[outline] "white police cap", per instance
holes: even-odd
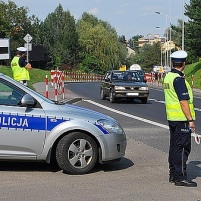
[[[183,50],[181,50],[173,52],[170,56],[171,58],[180,59],[185,59],[187,56],[187,52]]]
[[[23,47],[18,47],[17,50],[21,52],[23,52],[27,51],[27,48]]]

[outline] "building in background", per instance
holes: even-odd
[[[143,47],[146,43],[147,44],[153,45],[154,43],[161,42],[161,46],[163,53],[169,51],[173,49],[175,49],[175,45],[174,42],[169,40],[170,41],[166,41],[165,38],[166,37],[160,37],[160,35],[158,34],[153,34],[155,35],[149,34],[145,37],[139,38],[138,41],[138,45],[139,47]]]

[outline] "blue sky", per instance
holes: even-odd
[[[53,12],[60,3],[64,10],[68,10],[73,15],[76,20],[80,18],[84,11],[93,14],[99,19],[106,21],[116,30],[119,36],[125,35],[126,39],[129,39],[133,36],[137,35],[141,35],[145,36],[150,33],[151,34],[160,34],[162,37],[164,34],[164,30],[167,26],[166,25],[170,23],[169,18],[172,24],[177,25],[177,20],[182,19],[183,3],[189,4],[190,0],[13,0],[18,7],[23,6],[29,8],[29,15],[35,14],[39,19],[44,20],[49,13]],[[161,12],[161,15],[154,13],[157,11]],[[157,25],[161,29],[156,29]],[[183,20],[187,21],[186,16]],[[5,0],[3,1],[7,3],[9,1]]]

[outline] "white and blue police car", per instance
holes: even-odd
[[[63,104],[52,101],[5,75],[0,73],[0,160],[26,160],[45,161],[49,164],[52,160],[57,163],[64,173],[73,174],[84,174],[89,172],[97,162],[101,163],[120,160],[125,154],[126,146],[126,136],[124,131],[118,122],[112,118],[106,115],[70,104]]]

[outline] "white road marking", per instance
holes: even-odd
[[[161,124],[150,120],[139,117],[123,112],[119,111],[120,110],[113,109],[98,103],[91,100],[84,100],[82,101],[88,102],[104,109],[114,112],[118,114],[124,115],[124,116],[128,117],[141,121],[157,126],[163,128],[168,129],[170,128],[166,125]]]
[[[195,108],[196,111],[201,111],[201,109],[199,108]]]
[[[165,101],[161,101],[156,99],[150,99],[148,100],[155,101],[156,102],[165,104]]]
[[[165,104],[165,101],[161,101],[156,99],[148,99],[151,101],[155,101],[156,102]],[[201,109],[199,108],[193,108],[197,111],[201,111]]]

